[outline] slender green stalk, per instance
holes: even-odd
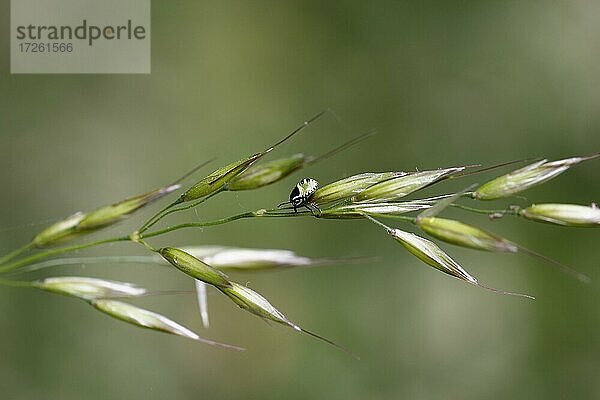
[[[0,279],[0,285],[14,287],[33,287],[33,286],[32,282],[26,281],[22,281],[8,280]]]
[[[141,244],[149,250],[153,252],[158,252],[158,250],[157,249],[153,247],[145,241],[143,239],[139,238],[138,237],[137,242]]]
[[[223,189],[221,189],[197,201],[187,205],[176,208],[172,208],[177,205],[181,203],[180,199],[174,202],[156,214],[143,225],[138,231],[140,234],[144,232],[150,228],[162,219],[169,215],[173,213],[190,209],[195,207],[199,205],[215,195],[223,191]]]
[[[152,247],[142,239],[154,237],[177,230],[185,228],[198,227],[204,227],[224,224],[230,222],[240,219],[258,217],[290,217],[309,216],[313,214],[309,212],[296,212],[292,213],[286,212],[282,212],[276,209],[270,210],[261,209],[253,212],[248,212],[212,221],[201,223],[186,223],[173,226],[157,231],[151,232],[144,235],[140,235],[135,239],[129,236],[111,238],[98,241],[44,251],[22,259],[12,263],[0,266],[0,273],[6,273],[52,256],[84,249],[108,243],[123,241],[135,241],[140,243],[153,252],[157,250]]]
[[[488,210],[475,208],[455,203],[453,203],[449,205],[463,210],[481,214],[491,215],[492,214],[501,214],[502,216],[507,215],[518,215],[518,210],[505,209],[499,210]]]
[[[377,225],[383,228],[388,232],[393,230],[392,228],[388,226],[374,218],[366,214],[364,214],[365,219],[366,218]]]
[[[33,245],[33,241],[28,243],[16,249],[11,252],[0,258],[0,265],[4,264],[14,258],[26,251],[30,249]]]
[[[179,199],[174,202],[168,205],[167,206],[156,213],[141,226],[138,231],[143,232],[151,226],[157,221],[161,218],[162,218],[164,213],[173,207],[178,204],[180,204],[180,200]]]
[[[153,237],[157,236],[177,230],[185,228],[198,227],[204,227],[218,225],[223,224],[244,218],[249,218],[255,216],[253,212],[250,212],[241,214],[221,219],[202,223],[184,223],[165,228],[157,231],[151,232],[144,234],[140,234],[140,238],[144,239]]]
[[[400,215],[386,215],[385,218],[390,219],[394,219],[403,221],[413,223],[417,220],[415,219],[417,218]]]
[[[167,233],[181,229],[188,228],[206,227],[225,224],[231,222],[241,219],[259,217],[290,217],[311,216],[312,212],[300,212],[284,213],[275,209],[271,210],[263,210],[265,209],[251,212],[247,212],[224,218],[207,222],[189,223],[184,223],[165,228],[160,230],[144,234],[140,234],[140,238],[144,239],[158,236]]]
[[[128,236],[124,236],[122,237],[117,237],[71,246],[53,249],[41,252],[6,265],[0,266],[0,273],[5,273],[30,264],[39,260],[47,258],[51,256],[65,253],[85,249],[103,244],[121,241],[129,241],[132,239]]]
[[[56,258],[35,263],[22,267],[17,271],[12,272],[11,274],[31,272],[56,266],[98,264],[120,264],[124,263],[139,264],[147,264],[152,263],[152,256],[144,255],[146,256],[99,256],[77,257]]]

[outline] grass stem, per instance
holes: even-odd
[[[33,286],[32,282],[26,281],[22,281],[10,280],[0,279],[0,285],[14,287],[33,287]]]
[[[312,216],[312,212],[282,212],[276,209],[268,210],[263,209],[251,212],[247,212],[224,218],[207,222],[189,223],[184,223],[165,228],[160,230],[151,232],[144,234],[140,234],[140,238],[144,239],[154,237],[174,231],[186,228],[198,228],[225,224],[231,222],[241,219],[249,218],[272,217],[289,217]]]
[[[4,264],[14,258],[33,247],[33,244],[34,243],[30,242],[18,248],[0,258],[0,265]]]
[[[116,237],[93,242],[86,243],[78,245],[63,247],[49,250],[38,253],[6,265],[0,266],[0,273],[6,273],[40,260],[47,258],[51,256],[84,249],[108,243],[123,241],[129,241],[132,239],[128,236],[124,236],[122,237]]]

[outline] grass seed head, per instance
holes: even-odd
[[[233,281],[229,287],[219,287],[219,289],[241,308],[258,316],[290,327],[298,331],[302,329],[292,322],[282,313],[271,304],[261,295],[247,287],[234,282]]]
[[[468,248],[493,252],[509,252],[514,253],[518,251],[518,246],[505,239],[476,227],[459,221],[449,219],[434,217],[416,218],[416,224],[424,231],[431,236],[449,243]]]
[[[180,203],[200,199],[224,189],[226,189],[228,184],[254,164],[258,160],[270,152],[275,148],[288,140],[295,135],[300,132],[323,115],[326,111],[322,111],[303,123],[282,139],[261,152],[235,162],[214,171],[206,177],[202,179],[190,188],[182,195],[178,201]]]
[[[390,179],[376,184],[369,187],[353,197],[353,202],[383,202],[394,201],[405,196],[434,183],[455,173],[465,169],[465,167],[455,167],[444,169],[421,171]]]
[[[152,202],[157,200],[178,189],[181,186],[178,184],[173,185],[161,188],[136,196],[124,200],[111,205],[105,206],[86,214],[84,218],[77,225],[77,230],[95,230],[118,222],[129,215]]]
[[[595,204],[591,206],[586,206],[570,204],[556,204],[549,203],[545,204],[535,204],[520,211],[520,215],[531,220],[566,226],[587,227],[600,227],[600,209]]]
[[[454,260],[434,243],[417,235],[397,229],[390,229],[389,234],[402,245],[412,254],[425,263],[445,273],[472,284],[478,285],[477,280],[469,274]]]
[[[479,200],[493,200],[508,197],[545,182],[561,174],[573,166],[578,164],[583,161],[598,157],[600,154],[587,157],[575,157],[549,162],[545,159],[534,163],[505,175],[496,178],[482,185],[473,193],[473,197]]]
[[[159,252],[165,260],[186,274],[194,278],[219,288],[224,287],[230,287],[231,284],[224,273],[213,268],[185,251],[171,247],[160,248]]]
[[[434,243],[415,234],[388,227],[384,224],[369,216],[365,217],[378,225],[385,228],[390,235],[399,242],[412,254],[425,263],[445,273],[486,290],[499,294],[508,295],[526,298],[533,300],[535,298],[527,294],[506,291],[490,287],[480,283],[474,277],[469,274],[455,261]]]
[[[157,189],[107,206],[101,207],[89,213],[83,213],[79,212],[67,218],[52,225],[36,235],[32,241],[33,245],[37,247],[45,247],[71,240],[75,238],[92,232],[118,222],[139,209],[160,198],[178,189],[181,185],[176,184]]]
[[[285,158],[278,159],[261,164],[252,166],[232,179],[227,185],[227,190],[233,191],[248,190],[256,189],[276,182],[286,177],[304,166],[308,158],[303,154],[299,153]]]
[[[290,250],[278,249],[261,249],[241,248],[218,246],[200,246],[196,247],[184,248],[185,251],[200,259],[211,266],[220,270],[225,269],[244,271],[270,269],[282,267],[305,266],[309,266],[334,261],[329,259],[316,259],[300,256]]]
[[[53,277],[47,278],[34,282],[34,286],[38,288],[49,292],[76,297],[86,300],[101,298],[124,297],[131,297],[140,296],[146,294],[148,290],[129,283],[121,282],[85,277],[75,277],[67,276],[65,277]]]
[[[404,172],[384,172],[380,173],[364,173],[348,177],[329,184],[318,189],[311,198],[311,201],[317,204],[323,204],[335,202],[344,199],[349,198],[363,191],[367,188],[373,185],[386,180],[405,175],[407,174]]]
[[[128,304],[118,301],[106,299],[90,300],[91,305],[100,311],[115,318],[139,327],[167,333],[184,337],[211,345],[238,350],[244,350],[241,348],[216,342],[202,338],[194,332],[172,320],[160,314]]]
[[[182,194],[179,200],[179,203],[200,199],[217,192],[221,190],[232,180],[248,168],[264,154],[258,153],[251,156],[232,163],[213,172],[199,181]]]
[[[338,205],[322,210],[319,216],[320,218],[335,219],[342,219],[363,218],[365,214],[375,217],[392,217],[405,214],[410,212],[422,210],[431,207],[431,202],[413,201],[411,202],[385,203],[370,203],[344,204]]]
[[[86,216],[83,212],[79,212],[50,226],[43,230],[34,237],[32,241],[33,245],[37,247],[46,247],[72,239],[83,234],[76,229],[78,225]]]
[[[351,257],[329,258],[314,258],[299,255],[290,250],[282,249],[267,249],[245,248],[206,245],[206,246],[183,247],[182,250],[190,254],[214,268],[220,270],[250,271],[249,272],[282,268],[319,266],[344,264],[373,261],[374,257]],[[150,259],[154,262],[165,263],[164,258],[157,256]]]

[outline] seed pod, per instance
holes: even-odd
[[[82,235],[84,235],[118,222],[129,215],[152,202],[172,192],[180,187],[179,183],[161,188],[136,196],[129,198],[111,205],[102,207],[86,214],[79,212],[67,218],[52,225],[36,235],[32,241],[33,245],[37,247],[45,247],[70,240]]]
[[[289,250],[277,249],[261,249],[241,248],[218,246],[197,246],[184,249],[211,266],[220,270],[225,269],[240,270],[238,271],[269,269],[280,267],[301,266],[315,265],[323,260],[300,256]]]
[[[231,284],[224,273],[213,268],[191,255],[179,249],[171,247],[160,248],[158,252],[171,264],[186,274],[194,278],[215,286],[218,288],[231,286]]]
[[[298,127],[282,139],[268,148],[261,152],[235,162],[214,171],[194,185],[181,196],[176,204],[200,199],[216,193],[221,190],[236,177],[245,171],[255,162],[270,152],[276,147],[283,143],[302,130],[314,121],[321,117],[326,112],[321,112],[304,122]]]
[[[600,210],[596,205],[588,206],[569,204],[555,204],[550,203],[546,204],[536,204],[520,211],[520,215],[531,220],[566,226],[587,227],[596,227],[600,226]]]
[[[54,224],[43,230],[34,237],[32,241],[33,245],[37,247],[45,247],[72,239],[77,236],[81,235],[81,232],[77,232],[77,227],[81,220],[85,218],[85,213],[79,212],[67,218]]]
[[[158,251],[163,257],[173,265],[187,274],[206,283],[210,284],[214,286],[226,295],[240,307],[258,316],[292,327],[297,330],[301,330],[296,325],[292,323],[263,297],[259,294],[248,288],[237,283],[228,281],[223,273],[210,267],[191,255],[181,250],[174,248],[163,248]]]
[[[258,165],[253,165],[232,179],[227,185],[227,190],[232,191],[249,190],[259,188],[276,182],[282,179],[303,167],[310,158],[300,153],[288,157],[275,160]]]
[[[412,254],[425,263],[445,273],[472,284],[478,285],[478,281],[464,270],[460,265],[434,243],[417,235],[397,229],[390,229],[388,233],[408,250]]]
[[[312,196],[311,201],[317,204],[325,204],[351,197],[363,191],[369,187],[380,182],[394,178],[406,175],[406,172],[384,172],[380,173],[364,173],[345,178],[322,187],[317,190]]]
[[[286,177],[292,173],[298,170],[328,158],[361,142],[374,134],[374,132],[368,132],[368,133],[360,135],[325,153],[317,157],[301,154],[297,154],[268,162],[261,165],[253,165],[230,181],[226,186],[227,190],[232,191],[247,190],[259,188],[276,182]]]
[[[184,247],[183,250],[215,268],[219,270],[254,271],[280,268],[303,267],[359,262],[364,262],[371,259],[363,257],[341,258],[313,258],[301,256],[290,250],[278,249],[264,249],[242,248],[219,246],[199,246],[195,247]]]
[[[142,328],[146,328],[184,337],[211,345],[238,350],[244,350],[241,348],[221,343],[199,337],[196,333],[164,316],[160,314],[118,301],[105,299],[89,301],[91,305],[100,311],[115,318]]]
[[[81,299],[88,300],[99,298],[122,297],[132,297],[144,295],[147,291],[143,288],[134,285],[130,283],[121,282],[85,277],[73,277],[68,276],[64,277],[52,277],[33,282],[33,285],[38,288],[49,292],[76,297]]]
[[[99,208],[87,214],[77,225],[77,230],[95,230],[118,222],[132,213],[154,201],[159,199],[168,194],[178,189],[181,186],[178,184],[173,185],[161,188],[136,196],[124,200],[117,203]]]
[[[243,172],[262,156],[265,154],[263,153],[259,153],[235,162],[216,170],[198,182],[181,195],[178,201],[180,203],[199,199],[215,193],[223,189],[225,185],[238,175]]]
[[[482,185],[473,193],[473,197],[479,200],[492,200],[507,197],[521,192],[532,187],[543,183],[561,174],[571,167],[578,164],[583,161],[589,160],[600,156],[600,154],[596,154],[588,157],[576,157],[550,162],[544,159],[512,172],[494,179]]]
[[[495,252],[509,252],[514,253],[518,252],[518,246],[511,242],[501,237],[483,230],[474,226],[463,223],[459,221],[449,219],[433,217],[416,218],[416,224],[428,234],[436,238],[455,245],[480,250]]]
[[[371,186],[353,197],[353,202],[383,202],[394,201],[447,177],[454,173],[462,171],[466,167],[455,167],[442,169],[416,172],[384,181]]]
[[[481,229],[458,221],[441,218],[431,217],[417,217],[416,224],[429,234],[434,237],[452,244],[469,248],[493,252],[523,253],[540,260],[567,274],[568,274],[585,283],[589,283],[591,278],[555,260],[496,235],[485,231]]]
[[[219,287],[219,289],[241,308],[258,316],[290,327],[298,331],[302,331],[302,329],[287,318],[284,314],[279,311],[262,296],[256,292],[247,287],[234,282],[233,281],[229,287]]]
[[[533,300],[536,298],[527,294],[505,291],[487,286],[479,282],[472,276],[468,273],[454,260],[434,243],[426,239],[412,233],[402,231],[398,229],[394,229],[388,228],[388,233],[399,242],[412,254],[425,263],[445,273],[486,290],[503,295],[509,295],[527,298]]]
[[[342,219],[363,218],[365,214],[375,217],[392,217],[415,211],[426,209],[431,207],[431,203],[420,201],[415,201],[411,202],[387,203],[365,203],[338,205],[324,210],[318,215],[320,218],[335,219]]]

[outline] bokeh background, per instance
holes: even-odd
[[[325,182],[363,171],[409,170],[478,163],[489,164],[542,155],[554,159],[600,151],[600,3],[585,1],[373,2],[181,1],[152,3],[152,73],[148,75],[9,75],[9,1],[2,1],[0,54],[0,248],[3,253],[29,240],[39,229],[75,211],[90,209],[165,184],[201,161],[216,157],[215,166],[262,149],[315,113],[328,107],[334,111],[277,151],[276,156],[300,152],[318,155],[353,136],[375,128],[379,133],[368,142],[260,191],[221,195],[203,207],[173,220],[203,220],[280,203],[297,180],[306,175]],[[474,275],[491,286],[536,294],[536,302],[491,294],[444,275],[420,263],[369,222],[304,219],[242,221],[219,227],[175,233],[152,243],[176,245],[208,244],[291,249],[308,256],[379,256],[379,262],[250,275],[234,274],[234,278],[261,292],[293,320],[354,350],[363,357],[359,362],[313,339],[245,314],[213,290],[209,296],[212,327],[203,331],[193,296],[154,297],[136,302],[189,325],[205,336],[249,348],[243,353],[224,351],[163,334],[141,330],[95,312],[82,302],[25,289],[0,287],[0,391],[2,399],[161,399],[212,398],[301,399],[316,398],[393,399],[592,399],[600,397],[599,231],[542,225],[508,218],[496,222],[470,215],[463,218],[572,265],[591,276],[595,283],[586,286],[526,256],[483,254],[444,245]],[[99,265],[66,267],[28,275],[32,278],[63,273],[133,281],[154,289],[191,289],[193,285],[183,274],[157,266]],[[600,199],[600,169],[597,161],[582,164],[549,183],[526,193],[529,200],[587,204]],[[119,244],[77,254],[144,254],[144,248]],[[114,233],[129,233],[151,210],[113,229]],[[437,192],[463,189],[467,180],[440,184]],[[489,174],[468,179],[479,183],[493,175]]]

